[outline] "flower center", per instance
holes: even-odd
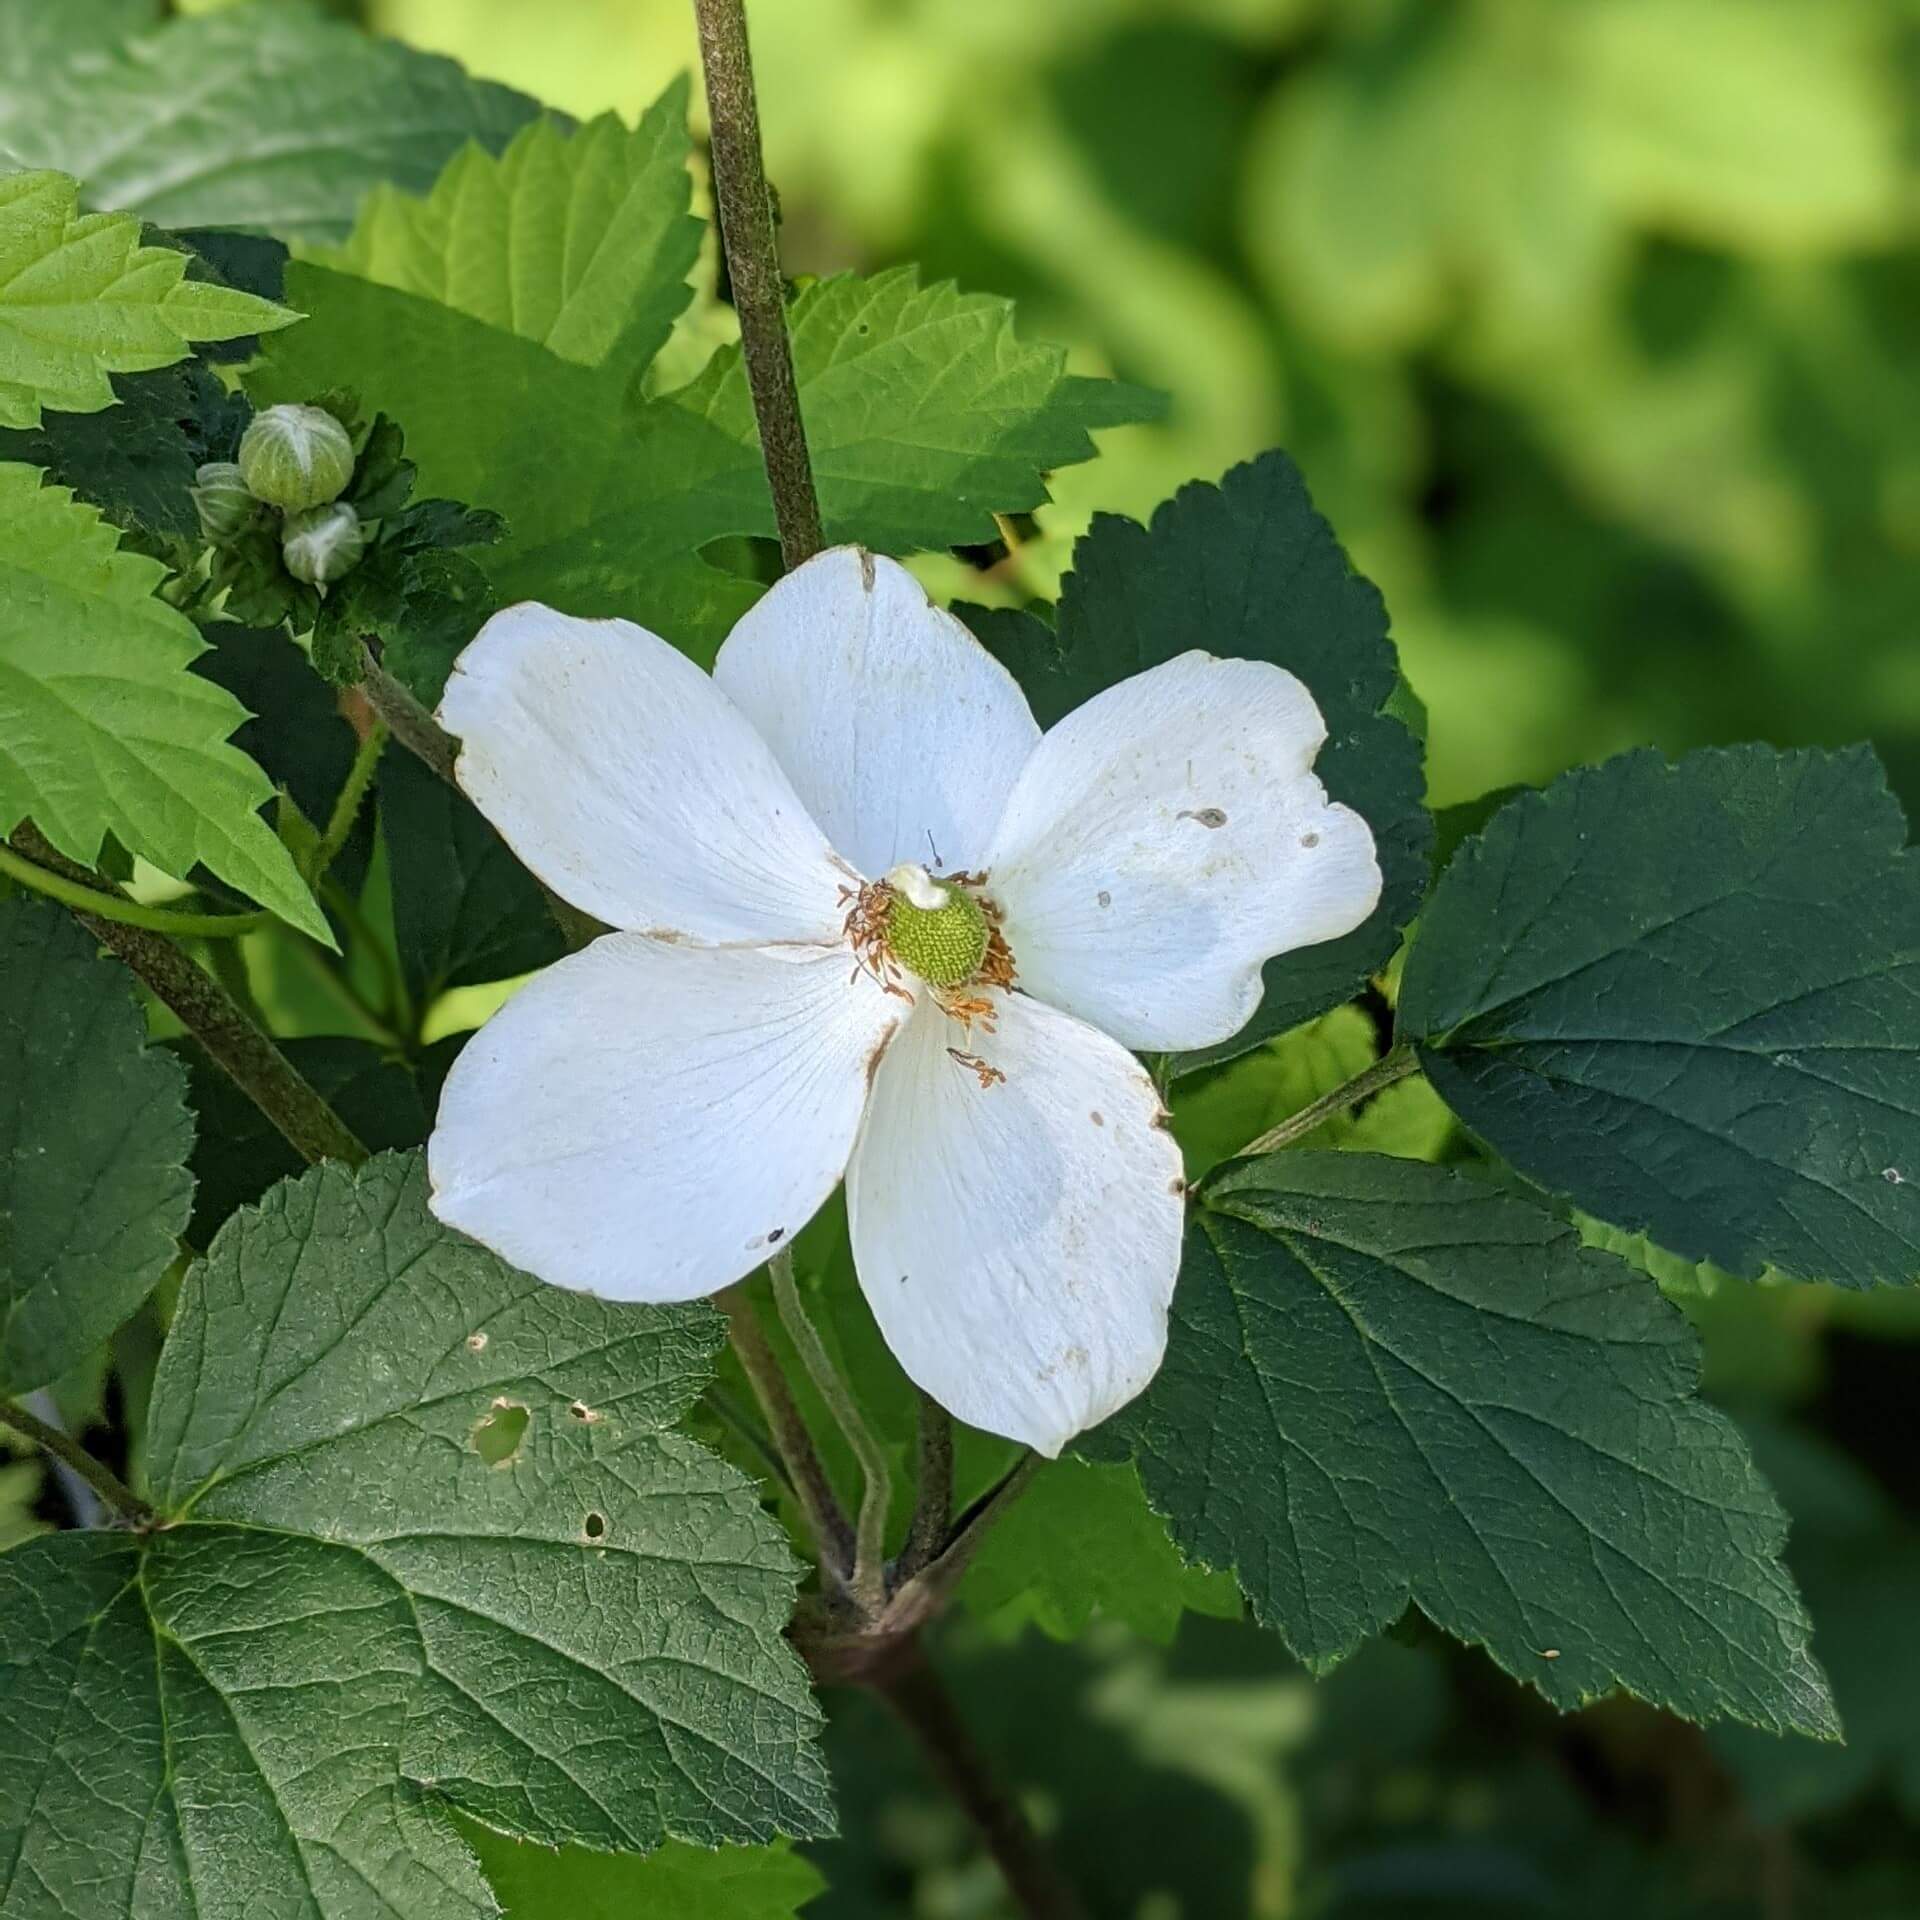
[[[990,922],[978,901],[961,887],[936,881],[919,865],[896,866],[885,881],[891,893],[882,935],[889,954],[901,967],[936,988],[955,988],[971,980],[979,971],[987,955],[991,934]]]

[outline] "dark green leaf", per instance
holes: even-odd
[[[229,458],[248,415],[244,401],[229,394],[197,359],[152,373],[110,376],[116,405],[96,413],[45,412],[38,428],[0,432],[0,458],[39,466],[120,527],[199,542],[199,525],[189,491],[201,462]]]
[[[1019,678],[1042,724],[1049,725],[1107,686],[1193,649],[1277,663],[1297,675],[1319,704],[1329,732],[1315,768],[1331,795],[1360,811],[1374,831],[1385,882],[1381,903],[1364,925],[1341,939],[1278,957],[1266,967],[1266,998],[1251,1023],[1229,1042],[1180,1059],[1182,1072],[1226,1058],[1345,1001],[1390,958],[1426,887],[1431,836],[1419,742],[1387,710],[1396,692],[1397,664],[1380,595],[1351,565],[1324,519],[1315,512],[1299,471],[1284,454],[1272,452],[1230,471],[1219,486],[1192,483],[1158,510],[1148,527],[1102,515],[1077,546],[1052,630],[1033,616],[997,614],[973,620],[978,633]]]
[[[1254,1612],[1312,1666],[1329,1666],[1413,1605],[1566,1708],[1622,1687],[1695,1719],[1728,1717],[1831,1737],[1838,1728],[1825,1680],[1807,1648],[1807,1620],[1779,1557],[1786,1521],[1729,1420],[1694,1398],[1698,1347],[1684,1320],[1640,1274],[1580,1244],[1572,1228],[1479,1182],[1428,1165],[1358,1154],[1284,1153],[1231,1168],[1208,1188],[1190,1231],[1167,1363],[1144,1399],[1101,1432],[1133,1450],[1149,1494],[1192,1559],[1236,1569]]]
[[[252,1101],[195,1046],[182,1044],[181,1054],[188,1071],[189,1097],[199,1122],[191,1166],[196,1182],[189,1238],[204,1247],[236,1208],[256,1202],[277,1182],[302,1171],[302,1159]],[[391,1059],[373,1043],[349,1037],[327,1035],[280,1040],[281,1051],[364,1143],[376,1150],[418,1146],[430,1129],[437,1088],[409,1066]]]
[[[540,888],[469,801],[407,754],[387,757],[380,779],[380,816],[391,863],[396,941],[411,992],[424,1005],[448,988],[503,980],[548,965],[567,951]]]
[[[0,91],[0,149],[16,166],[56,168],[80,178],[88,206],[137,212],[162,227],[256,227],[288,239],[337,240],[345,236],[363,196],[383,181],[421,192],[469,138],[495,151],[540,110],[537,103],[504,87],[470,79],[453,62],[373,37],[301,0],[266,0],[164,24],[146,34],[73,49],[64,36],[38,36],[39,60],[27,83]]]
[[[1648,1235],[1669,1252],[1753,1278],[1768,1264],[1795,1277],[1858,1287],[1920,1279],[1920,857],[1907,848],[1903,817],[1870,751],[1784,753],[1752,746],[1693,754],[1674,766],[1647,751],[1574,773],[1505,807],[1458,855],[1435,892],[1405,974],[1399,1016],[1435,1087],[1461,1117],[1528,1177],[1614,1226]]]
[[[79,1364],[133,1312],[172,1262],[187,1221],[193,1185],[185,1166],[193,1138],[180,1067],[167,1053],[149,1048],[129,974],[104,957],[69,914],[48,902],[18,899],[0,904],[0,1397],[26,1393]]]

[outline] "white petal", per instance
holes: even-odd
[[[846,546],[820,554],[784,578],[735,626],[715,662],[714,679],[758,728],[834,847],[866,876],[878,876],[904,860],[951,872],[975,865],[1040,731],[1016,682],[956,618],[930,604],[922,586],[897,562]]]
[[[614,927],[703,942],[834,941],[840,934],[839,887],[850,878],[762,740],[706,673],[664,641],[627,621],[578,619],[525,602],[492,617],[457,659],[439,710],[441,723],[460,740],[457,781],[527,866],[564,898]]]
[[[1330,801],[1310,769],[1326,730],[1309,692],[1294,676],[1271,664],[1211,657],[1196,650],[1127,680],[1090,699],[1050,730],[1022,772],[987,856],[989,890],[1001,906],[1021,989],[1078,1015],[1133,1048],[1178,1050],[1210,1045],[1239,1030],[1259,1006],[1261,965],[1272,955],[1339,937],[1363,922],[1378,900],[1381,883],[1371,832],[1359,814]]]
[[[853,982],[845,950],[818,957],[763,950],[669,947],[632,934],[609,934],[525,986],[465,1047],[448,1078],[428,1152],[432,1212],[525,1270],[557,1284],[619,1300],[674,1301],[710,1294],[749,1273],[814,1214],[843,1175],[878,1056],[906,1010],[863,975]]]
[[[974,1031],[971,1048],[1007,1078],[989,1087],[947,1053],[961,1032],[925,998],[883,1061],[847,1180],[853,1254],[863,1289],[890,1348],[912,1380],[968,1424],[1030,1444],[1048,1455],[1142,1391],[1160,1365],[1180,1253],[1184,1205],[1180,1158],[1152,1083],[1129,1053],[1093,1029],[1040,1003],[1012,994],[1002,1004],[997,1034]]]

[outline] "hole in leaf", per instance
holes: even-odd
[[[584,1531],[586,1538],[590,1540],[600,1540],[605,1536],[607,1529],[605,1517],[597,1512],[589,1512],[585,1518]]]
[[[499,1400],[475,1428],[472,1442],[475,1450],[490,1467],[508,1466],[518,1452],[531,1420],[526,1407]]]

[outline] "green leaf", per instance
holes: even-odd
[[[98,1911],[161,1915],[296,1913],[322,1920],[469,1920],[494,1906],[443,1804],[540,1844],[647,1851],[671,1836],[705,1846],[822,1833],[830,1820],[805,1671],[782,1637],[798,1569],[748,1481],[671,1429],[705,1385],[722,1324],[709,1309],[617,1306],[543,1286],[431,1220],[418,1156],[382,1156],[358,1171],[321,1167],[233,1217],[188,1277],[152,1392],[148,1481],[166,1524],[141,1535],[67,1534],[0,1557],[0,1846],[24,1915],[56,1912],[36,1892],[84,1885]],[[481,1430],[512,1413],[520,1435],[495,1465],[480,1452]]]
[[[57,172],[28,172],[0,177],[0,427],[35,427],[43,406],[67,412],[95,412],[115,404],[108,373],[150,371],[187,358],[192,341],[229,339],[288,326],[299,316],[238,290],[185,276],[189,257],[170,248],[141,245],[139,219],[121,214],[78,215],[76,182]]]
[[[162,25],[153,32],[72,52],[34,72],[31,84],[0,94],[0,150],[20,166],[57,168],[81,180],[87,204],[131,211],[163,227],[257,227],[290,239],[343,240],[364,197],[383,182],[422,192],[469,138],[495,151],[540,110],[537,102],[503,87],[470,79],[452,62],[365,33],[301,0],[264,0]]]
[[[1779,1558],[1786,1521],[1729,1420],[1694,1398],[1698,1347],[1684,1320],[1641,1275],[1580,1244],[1572,1228],[1471,1178],[1414,1162],[1361,1155],[1288,1152],[1231,1167],[1206,1190],[1191,1227],[1166,1364],[1143,1400],[1100,1431],[1133,1451],[1149,1495],[1189,1558],[1236,1569],[1253,1610],[1310,1666],[1326,1668],[1413,1605],[1565,1709],[1620,1687],[1696,1720],[1725,1717],[1832,1738],[1839,1731],[1825,1680],[1808,1650],[1806,1616]]]
[[[1000,1630],[1015,1629],[1031,1621],[1053,1640],[1079,1639],[1097,1616],[1121,1621],[1136,1632],[1163,1645],[1171,1641],[1185,1611],[1236,1619],[1240,1612],[1239,1591],[1230,1576],[1186,1565],[1168,1537],[1165,1524],[1146,1504],[1133,1466],[1067,1458],[1049,1463],[993,1529],[957,1592],[969,1611]]]
[[[255,809],[272,796],[266,776],[227,739],[247,715],[230,693],[185,670],[205,646],[190,621],[154,594],[166,570],[157,562],[117,549],[116,531],[62,487],[44,486],[33,468],[0,462],[0,832],[9,833],[27,816],[59,851],[91,867],[107,833],[167,873],[184,877],[197,863],[331,948],[333,936],[289,856]]]
[[[582,616],[618,615],[638,620],[705,661],[762,588],[701,556],[717,540],[775,533],[743,363],[736,347],[723,348],[688,386],[657,399],[633,402],[615,369],[587,369],[439,304],[314,266],[293,266],[287,296],[314,320],[277,339],[249,384],[260,402],[302,399],[345,385],[402,421],[424,488],[503,513],[509,534],[483,561],[502,599],[547,598]],[[993,513],[1024,511],[1045,502],[1048,471],[1092,456],[1091,429],[1148,417],[1158,404],[1139,390],[1067,374],[1063,349],[1022,344],[1013,334],[1011,304],[944,285],[921,289],[911,268],[864,278],[844,276],[808,287],[790,308],[797,376],[828,538],[897,553],[994,539]]]
[[[509,1920],[680,1920],[789,1920],[826,1888],[821,1875],[806,1860],[779,1846],[708,1851],[670,1842],[646,1858],[610,1856],[568,1848],[556,1853],[509,1840],[475,1824],[461,1823]]]
[[[1293,672],[1315,696],[1329,731],[1315,768],[1330,794],[1361,812],[1373,829],[1385,883],[1380,905],[1352,934],[1269,961],[1263,1005],[1245,1029],[1224,1044],[1179,1058],[1180,1072],[1221,1061],[1341,1003],[1390,959],[1426,888],[1431,840],[1419,744],[1389,709],[1399,673],[1381,597],[1352,567],[1325,520],[1315,512],[1299,471],[1284,454],[1272,451],[1229,472],[1219,486],[1191,483],[1155,512],[1149,527],[1102,514],[1077,546],[1052,631],[1035,617],[1003,614],[975,619],[977,632],[1019,678],[1042,725],[1049,725],[1105,687],[1192,649],[1273,662]]]
[[[345,247],[318,257],[327,265],[426,298],[546,347],[561,358],[594,367],[612,360],[629,373],[651,362],[693,294],[687,278],[699,253],[704,224],[690,216],[688,80],[676,80],[630,132],[613,114],[570,133],[545,118],[525,126],[498,158],[473,145],[460,151],[423,200],[386,185],[371,194]]]
[[[470,802],[407,755],[387,757],[380,778],[380,816],[391,863],[396,943],[412,994],[424,1006],[448,988],[505,980],[550,964],[567,950],[538,885]]]
[[[1528,1177],[1614,1226],[1649,1237],[1673,1254],[1753,1278],[1768,1264],[1793,1277],[1859,1287],[1920,1279],[1920,857],[1906,847],[1905,822],[1870,751],[1784,753],[1752,746],[1692,754],[1674,766],[1646,751],[1571,774],[1509,805],[1459,853],[1434,893],[1405,973],[1399,1016],[1437,1090],[1460,1117]]]
[[[150,1049],[129,974],[106,958],[67,912],[48,903],[17,898],[0,908],[0,1167],[0,1398],[32,1391],[81,1362],[131,1314],[174,1260],[193,1194],[185,1163],[194,1139],[182,1070],[164,1050]]]

